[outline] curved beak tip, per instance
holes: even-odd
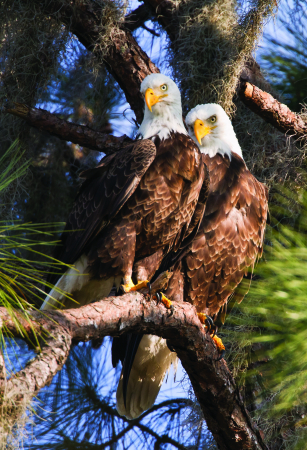
[[[151,113],[152,111],[152,106],[156,103],[155,98],[156,97],[152,89],[150,88],[148,88],[145,93],[145,102],[147,106],[150,111]]]
[[[194,133],[197,140],[200,145],[202,145],[202,138],[211,133],[212,132],[212,128],[216,128],[215,127],[205,126],[204,122],[202,120],[198,119],[197,119],[194,124]]]

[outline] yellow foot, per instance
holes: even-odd
[[[167,309],[171,309],[172,311],[173,307],[172,302],[162,293],[157,293],[157,294],[153,296],[153,299],[160,301],[164,304]]]
[[[136,291],[143,288],[147,287],[147,286],[149,282],[148,280],[141,281],[139,282],[135,285],[130,278],[126,284],[121,285],[121,289],[126,293],[133,291]]]
[[[207,318],[207,316],[203,313],[197,313],[197,314],[199,318],[201,323],[204,324],[205,324],[205,322]]]
[[[225,354],[225,347],[221,339],[215,335],[211,336],[217,348],[219,353],[219,357],[218,357],[217,361],[221,360],[224,356]]]
[[[201,323],[205,326],[206,332],[215,333],[216,328],[213,321],[211,317],[203,313],[197,313],[198,316]]]
[[[214,342],[220,353],[225,350],[225,347],[222,341],[218,336],[214,335],[215,336],[211,336]]]

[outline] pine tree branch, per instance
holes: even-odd
[[[290,136],[295,136],[295,138],[307,138],[307,123],[297,114],[291,111],[288,107],[277,100],[270,94],[249,83],[244,80],[241,83],[239,94],[242,101],[246,106],[280,131]]]
[[[42,109],[32,108],[20,103],[14,103],[4,107],[4,112],[12,114],[25,120],[30,125],[40,130],[45,131],[61,139],[72,142],[91,149],[100,151],[106,154],[113,153],[121,149],[123,145],[128,144],[133,141],[125,135],[118,137],[96,131],[87,126],[75,124],[59,118],[54,114]]]
[[[193,306],[187,303],[176,303],[172,316],[163,305],[159,304],[140,293],[131,293],[118,297],[112,297],[80,308],[60,311],[51,311],[44,314],[40,312],[31,312],[34,328],[40,336],[43,328],[49,330],[56,325],[56,337],[62,328],[64,334],[77,341],[86,341],[104,336],[117,336],[129,332],[138,332],[146,334],[154,334],[170,340],[171,344],[175,349],[190,379],[196,395],[199,401],[208,426],[221,450],[266,449],[259,432],[251,421],[239,393],[232,376],[225,362],[216,360],[218,355],[215,345],[210,337],[206,335]],[[0,308],[0,316],[9,332],[16,337],[19,333],[16,324],[10,317],[4,308]],[[31,375],[32,384],[27,380],[27,385],[31,385],[36,393],[38,372],[32,371],[27,377]],[[32,333],[30,325],[26,321],[23,325],[28,335]],[[21,380],[23,374],[18,373],[19,386],[22,386]],[[39,371],[39,362],[35,368]]]
[[[58,371],[61,370],[67,359],[71,346],[72,339],[70,333],[62,327],[49,320],[45,325],[43,333],[48,333],[42,345],[42,349],[37,357],[29,361],[23,369],[13,375],[7,380],[0,379],[0,406],[3,419],[11,423],[11,427],[19,420],[20,416],[25,413],[25,409],[32,397],[40,391],[44,387],[50,383]],[[40,329],[41,334],[43,329]]]
[[[144,4],[142,4],[137,8],[127,15],[125,17],[125,21],[124,25],[126,29],[132,32],[137,29],[144,26],[144,23],[148,20],[150,20],[153,14],[152,13],[148,7]]]
[[[158,410],[166,406],[170,406],[179,401],[183,405],[180,407],[187,406],[191,406],[191,402],[187,399],[177,399],[169,400],[158,404],[143,413],[142,415],[135,419],[129,420],[124,417],[120,416],[118,412],[113,408],[105,404],[103,408],[110,416],[114,416],[120,418],[127,423],[126,428],[122,429],[119,433],[114,435],[110,440],[101,444],[101,449],[108,448],[112,448],[112,444],[115,444],[130,431],[135,427],[139,428],[141,431],[150,435],[156,439],[156,443],[154,443],[159,445],[157,448],[160,448],[161,443],[168,443],[180,450],[186,450],[186,447],[178,442],[167,435],[161,436],[149,427],[142,423],[142,419],[153,412],[153,411]]]
[[[50,383],[54,376],[64,365],[69,354],[71,343],[71,337],[69,332],[59,327],[53,326],[52,332],[52,337],[46,340],[45,344],[38,356],[27,363],[26,367],[11,377],[6,384],[6,392],[10,391],[19,392],[20,396],[32,395],[39,391],[42,388]],[[46,325],[50,330],[50,322]]]
[[[102,7],[98,3],[90,2],[81,2],[77,0],[53,0],[44,5],[44,11],[60,20],[78,39],[89,51],[93,51],[101,60],[105,62],[106,66],[124,92],[127,100],[135,114],[138,122],[141,123],[143,114],[144,101],[140,93],[140,85],[143,79],[148,75],[152,73],[158,73],[159,69],[154,65],[148,56],[140,47],[130,32],[126,29],[124,25],[120,28],[114,28],[106,46],[103,40],[103,33],[104,27],[109,25],[104,23],[104,16]],[[37,6],[41,8],[41,2],[36,1]]]
[[[144,0],[145,5],[152,9],[156,18],[158,22],[168,34],[171,41],[173,41],[177,38],[179,30],[179,24],[177,20],[175,20],[175,14],[178,8],[175,3],[168,0]]]

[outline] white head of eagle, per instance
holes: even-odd
[[[145,108],[143,121],[138,131],[137,136],[144,139],[157,135],[162,139],[168,138],[171,131],[181,133],[187,135],[187,132],[184,126],[182,118],[182,114],[181,97],[180,92],[177,86],[168,76],[158,73],[149,75],[142,81],[140,90],[145,100]]]
[[[213,157],[218,153],[224,156],[228,156],[231,160],[231,152],[235,153],[243,159],[242,151],[239,144],[230,119],[222,107],[217,104],[204,104],[202,105],[198,105],[189,112],[186,118],[186,122],[190,136],[198,145],[201,152]]]

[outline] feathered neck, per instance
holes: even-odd
[[[206,143],[206,145],[199,146],[200,152],[206,154],[211,158],[218,154],[222,156],[227,156],[231,160],[232,153],[235,153],[243,159],[243,156],[241,148],[235,136],[231,136],[231,138],[226,142],[218,137],[215,137],[211,135],[209,140]]]
[[[170,136],[170,132],[178,132],[186,135],[188,134],[184,126],[182,118],[182,112],[181,105],[175,104],[169,104],[166,101],[155,104],[151,113],[148,108],[145,108],[145,112],[143,121],[137,133],[137,139],[147,139],[157,135],[162,139],[166,139]]]

